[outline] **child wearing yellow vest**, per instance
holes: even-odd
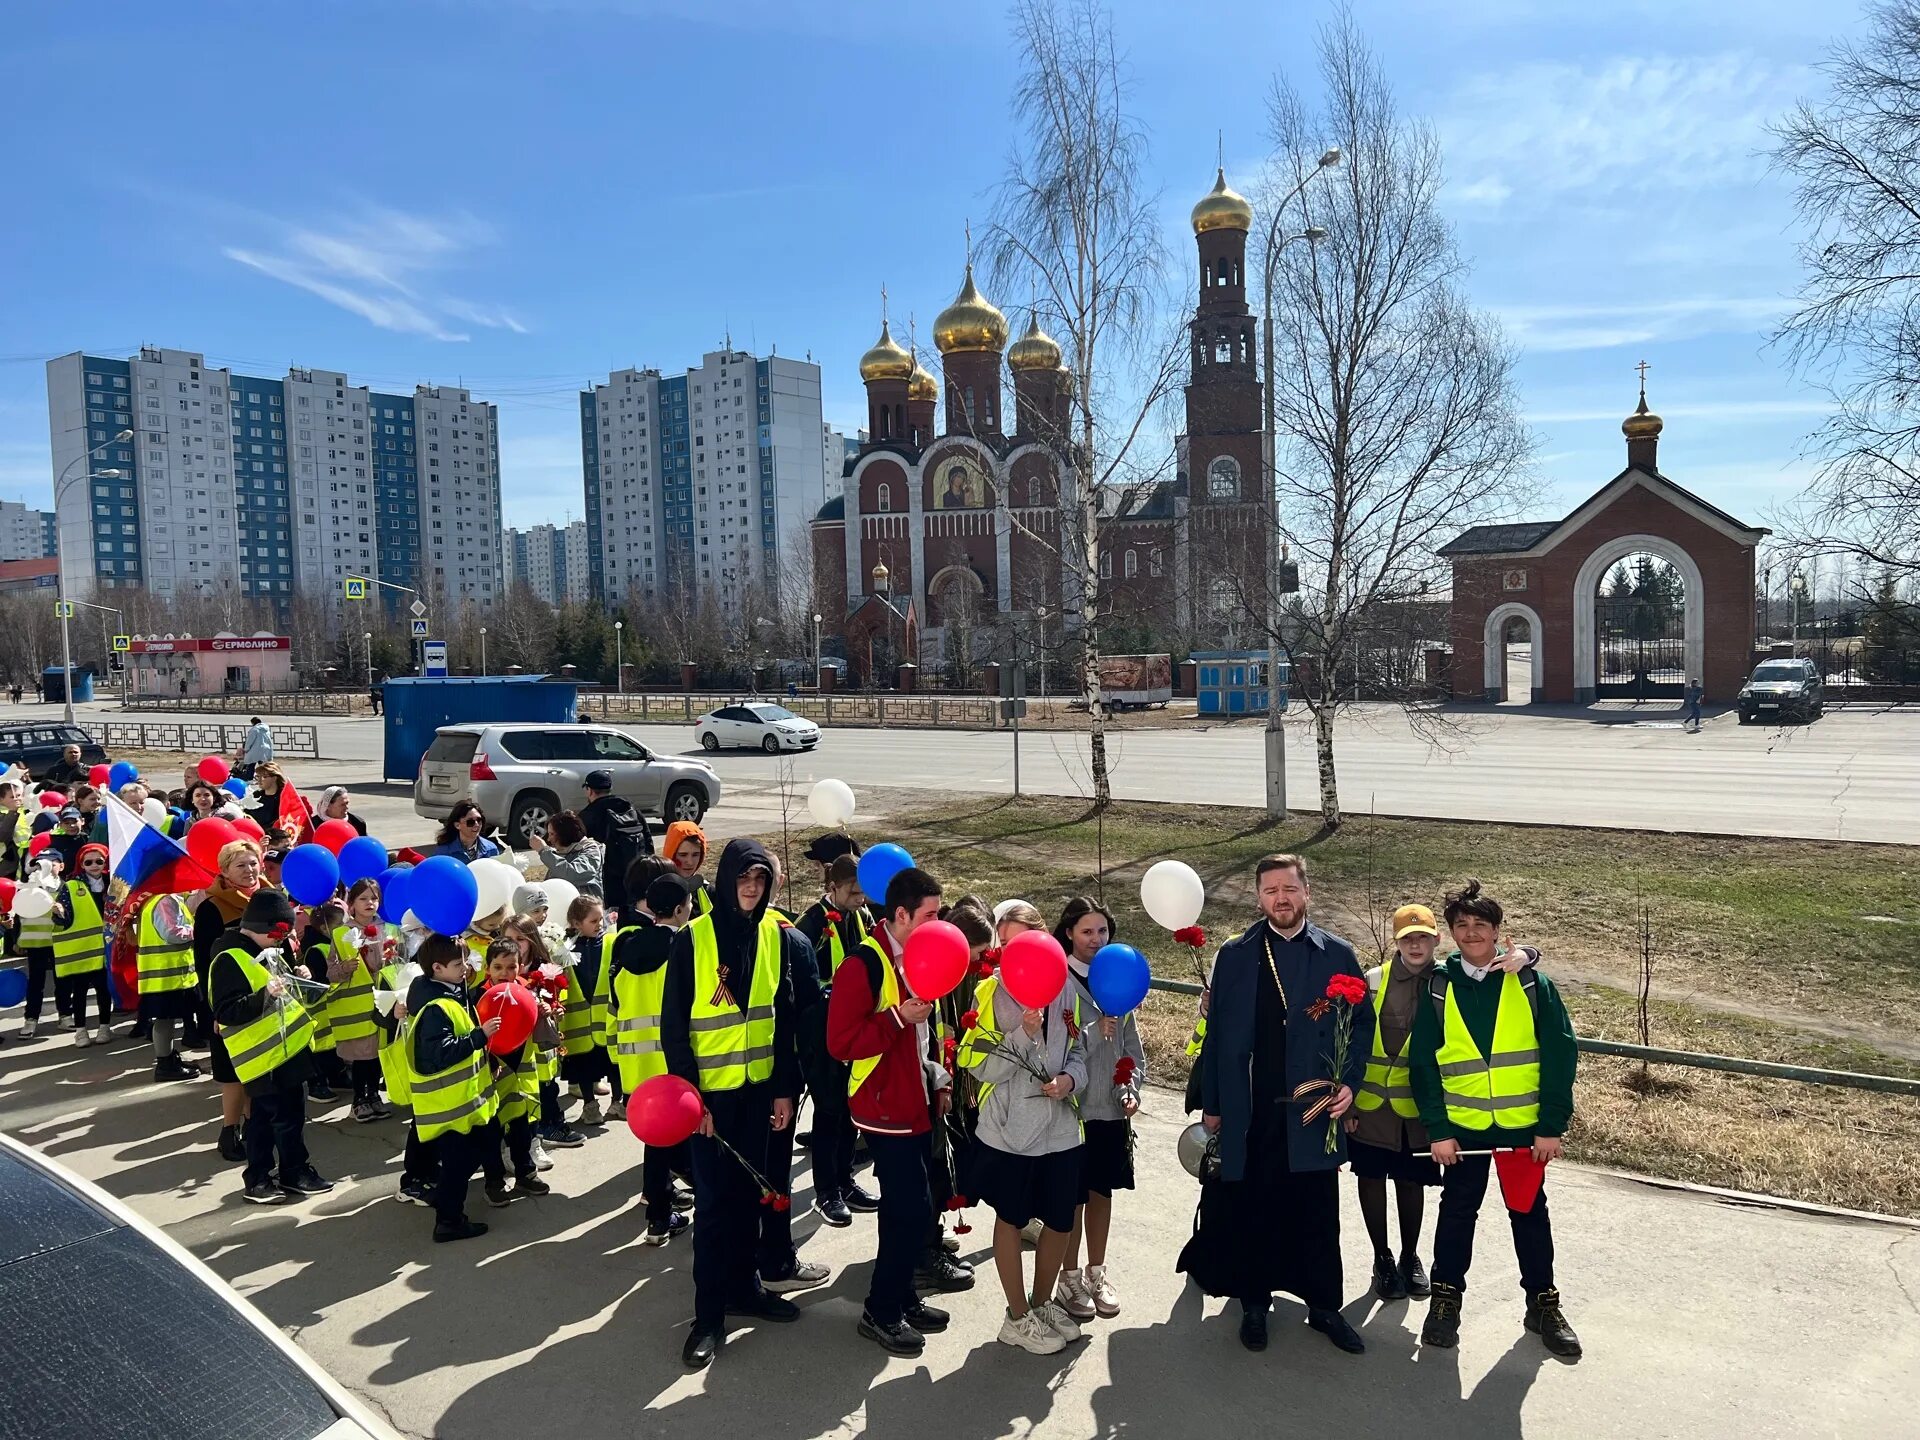
[[[390,1113],[380,1098],[379,1032],[373,999],[374,979],[385,966],[390,946],[377,912],[382,894],[377,880],[363,877],[348,889],[344,916],[330,926],[324,956],[324,977],[332,987],[326,1004],[337,1055],[347,1069],[353,1091],[352,1118],[358,1123],[369,1123],[386,1117]]]
[[[466,1217],[465,1198],[474,1169],[483,1170],[488,1201],[498,1207],[509,1203],[496,1116],[498,1103],[488,1061],[488,1042],[501,1026],[498,1016],[478,1023],[469,1005],[467,952],[461,940],[429,933],[414,956],[424,973],[410,990],[405,1055],[415,1123],[421,1141],[434,1149],[438,1172],[432,1198],[436,1214],[434,1240],[440,1244],[484,1235],[489,1227]]]
[[[52,943],[57,988],[64,990],[76,1029],[76,1045],[107,1043],[111,1013],[107,974],[109,854],[105,845],[89,843],[80,847],[77,856],[78,874],[56,895],[54,913],[56,931]],[[87,997],[95,997],[98,1016],[90,1034],[86,1023]]]
[[[606,1038],[623,1087],[630,1093],[648,1079],[668,1073],[659,1030],[668,955],[675,935],[692,919],[692,899],[686,883],[674,874],[658,875],[647,887],[633,925],[621,928],[612,953],[611,997]],[[643,1193],[646,1201],[647,1227],[643,1240],[649,1246],[663,1246],[690,1226],[689,1217],[677,1208],[673,1172],[689,1168],[687,1145],[668,1147],[646,1145],[643,1160]]]
[[[497,1105],[497,1120],[514,1173],[513,1199],[523,1195],[541,1196],[550,1193],[550,1186],[539,1178],[531,1151],[532,1134],[531,1121],[538,1108],[538,1048],[531,1035],[518,1053],[507,1057],[489,1053]],[[488,947],[484,977],[486,987],[518,982],[520,975],[521,949],[517,938],[505,933]]]
[[[569,906],[569,948],[562,961],[568,965],[568,987],[560,1017],[565,1052],[559,1076],[563,1085],[571,1085],[582,1102],[579,1124],[594,1127],[624,1115],[624,1092],[603,1042],[609,978],[605,957],[608,946],[605,909],[600,899],[582,894]],[[602,1085],[609,1087],[612,1097],[608,1112],[603,1112],[599,1098]]]

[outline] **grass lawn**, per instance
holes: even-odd
[[[1268,851],[1297,850],[1308,858],[1316,919],[1352,942],[1368,964],[1384,952],[1391,909],[1411,899],[1439,906],[1442,893],[1474,875],[1508,907],[1508,935],[1541,948],[1583,1035],[1633,1041],[1643,903],[1654,947],[1653,1044],[1838,1069],[1920,1076],[1920,849],[1791,840],[1754,840],[1356,817],[1331,837],[1300,816],[1275,827],[1244,811],[1120,802],[1098,823],[1081,800],[962,798],[928,805],[923,795],[895,791],[870,797],[883,815],[860,838],[900,842],[955,895],[971,890],[992,901],[1021,895],[1052,916],[1073,893],[1099,893],[1115,914],[1119,937],[1140,945],[1161,977],[1193,979],[1193,963],[1140,910],[1137,878],[1155,859],[1185,859],[1207,882],[1209,949],[1253,921],[1251,863]],[[1596,1164],[1863,1209],[1920,1216],[1920,1099],[1654,1066],[1647,1086],[1639,1063],[1583,1057],[1572,1154]],[[1141,1012],[1154,1079],[1181,1084],[1194,1002],[1156,993]]]

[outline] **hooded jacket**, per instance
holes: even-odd
[[[743,837],[730,841],[721,856],[714,883],[712,920],[720,962],[729,968],[728,987],[737,998],[750,995],[758,958],[759,926],[771,897],[772,856],[759,842]],[[669,1071],[698,1086],[698,1068],[691,1042],[690,1020],[695,991],[692,925],[676,933],[669,951],[662,1004],[662,1046]],[[793,975],[812,962],[803,937],[789,927],[781,928],[780,972],[775,989],[774,1067],[771,1081],[774,1096],[797,1099],[801,1081],[795,1046],[796,1028]],[[750,914],[738,908],[737,889],[740,878],[755,866],[768,871],[768,893]]]

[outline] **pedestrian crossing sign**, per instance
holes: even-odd
[[[366,596],[366,581],[363,577],[351,576],[344,579],[344,595],[347,600],[364,600]]]
[[[130,652],[130,636],[125,634],[117,634],[112,637],[112,648],[114,652],[123,654]]]
[[[75,612],[74,602],[61,600],[56,602],[56,618],[65,619],[71,619]]]
[[[429,632],[428,621],[424,618],[416,618],[411,621],[411,633],[414,638],[426,638]]]

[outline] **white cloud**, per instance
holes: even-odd
[[[467,341],[471,335],[452,323],[526,333],[525,325],[503,308],[440,293],[428,283],[438,272],[458,264],[466,254],[495,242],[490,228],[465,215],[442,221],[380,207],[324,229],[270,221],[281,232],[274,246],[225,245],[227,258],[351,312],[379,328],[450,342]]]
[[[1492,307],[1511,338],[1524,349],[1535,352],[1586,350],[1675,341],[1713,334],[1764,332],[1791,307],[1791,302],[1777,297],[1698,297],[1678,300],[1620,304],[1518,305]]]

